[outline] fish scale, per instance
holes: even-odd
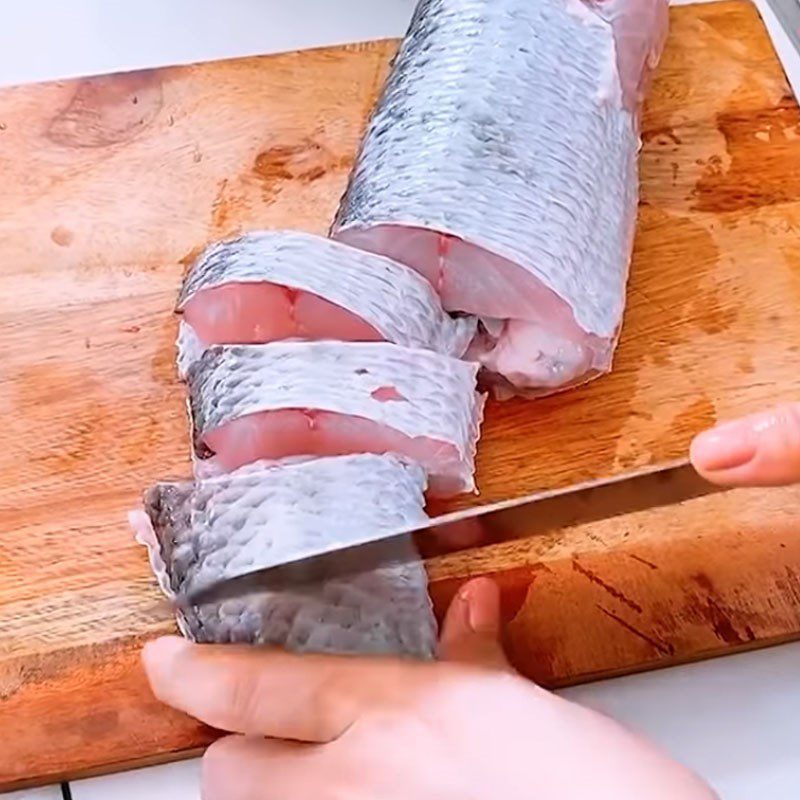
[[[161,483],[146,492],[143,512],[134,512],[130,517],[139,541],[148,547],[151,564],[164,594],[169,598],[223,578],[230,578],[319,547],[321,540],[332,547],[355,543],[371,531],[392,529],[424,521],[425,472],[417,465],[392,456],[361,455],[249,465],[226,475],[191,482]],[[242,598],[181,609],[178,618],[182,633],[198,642],[271,644],[297,651],[391,653],[431,658],[436,640],[436,625],[427,591],[427,577],[410,538],[401,544],[402,563],[365,574],[332,580],[305,592],[253,592]]]
[[[632,0],[586,5],[577,0],[421,0],[366,133],[331,231],[334,238],[394,257],[430,275],[434,258],[420,231],[454,238],[458,244],[439,260],[453,275],[440,281],[445,309],[476,314],[489,322],[513,319],[531,323],[527,340],[514,348],[521,375],[506,375],[523,388],[527,366],[533,387],[563,388],[585,375],[607,371],[622,319],[638,196],[637,156],[639,145],[636,101],[626,102],[625,90],[631,82],[618,65],[643,72],[658,54],[664,25],[655,10],[667,4],[661,0]],[[539,364],[526,364],[525,345],[540,353]],[[631,19],[647,23],[631,33]]]
[[[188,386],[196,452],[202,457],[210,455],[207,441],[214,432],[231,423],[259,413],[292,410],[298,414],[319,411],[365,420],[399,433],[412,441],[431,440],[431,460],[427,464],[433,479],[446,478],[456,483],[460,492],[473,490],[474,457],[485,400],[474,390],[478,365],[425,350],[405,348],[387,343],[322,342],[277,342],[265,345],[210,347],[188,373]],[[457,460],[440,466],[435,459],[444,444],[454,450]],[[381,391],[396,392],[396,398],[381,399]]]
[[[425,348],[456,357],[464,354],[476,331],[476,319],[468,317],[452,318],[442,308],[440,300],[431,286],[413,270],[397,262],[315,235],[290,231],[262,231],[249,233],[231,240],[212,244],[198,258],[183,285],[178,299],[177,310],[182,313],[190,303],[201,298],[204,291],[235,283],[243,293],[255,284],[268,283],[292,290],[309,292],[355,314],[373,327],[387,341],[408,347]],[[183,375],[205,347],[183,323],[179,344],[179,365]],[[219,312],[210,299],[211,307],[204,310],[209,317]],[[206,345],[230,343],[223,341],[210,341]]]

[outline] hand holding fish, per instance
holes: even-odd
[[[790,403],[720,425],[698,435],[692,444],[691,457],[695,468],[706,478],[716,483],[737,486],[772,486],[787,485],[800,482],[800,403]]]
[[[155,694],[163,701],[231,734],[208,749],[203,768],[203,800],[325,800],[340,797],[388,800],[487,800],[502,797],[506,800],[582,800],[590,795],[597,800],[712,800],[715,796],[697,777],[610,719],[551,694],[513,672],[499,645],[500,614],[499,594],[494,582],[481,578],[466,585],[451,604],[441,638],[441,661],[425,663],[387,659],[299,655],[247,647],[194,645],[173,636],[153,642],[145,648],[144,663]]]

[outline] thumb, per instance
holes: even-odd
[[[800,402],[782,406],[720,425],[698,435],[691,445],[691,458],[696,469],[705,477],[717,483],[738,486],[765,486],[786,485],[800,481]]]
[[[500,642],[501,632],[500,599],[499,587],[489,578],[478,578],[467,583],[458,591],[447,612],[440,638],[439,656],[442,660],[455,661],[496,668],[511,669]]]

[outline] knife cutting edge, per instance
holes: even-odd
[[[704,480],[686,459],[668,464],[645,468],[638,471],[442,515],[414,526],[379,533],[345,546],[335,544],[312,552],[304,551],[295,559],[201,585],[175,598],[175,605],[184,608],[241,597],[259,591],[302,591],[330,579],[371,570],[409,560],[407,538],[412,535],[423,555],[439,555],[542,534],[649,509],[667,506],[728,490]]]

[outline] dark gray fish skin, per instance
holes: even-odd
[[[131,517],[138,539],[148,547],[153,568],[166,597],[174,597],[194,588],[280,562],[288,556],[327,544],[354,542],[372,532],[404,527],[426,519],[423,509],[424,474],[420,467],[393,456],[362,455],[250,465],[228,475],[193,482],[157,484],[145,494],[145,511]],[[413,557],[414,545],[409,537],[408,563],[327,582],[315,589],[294,593],[264,592],[178,611],[179,626],[186,636],[197,642],[271,644],[300,652],[379,653],[431,658],[435,648],[436,626],[427,592],[427,581],[423,563]]]

